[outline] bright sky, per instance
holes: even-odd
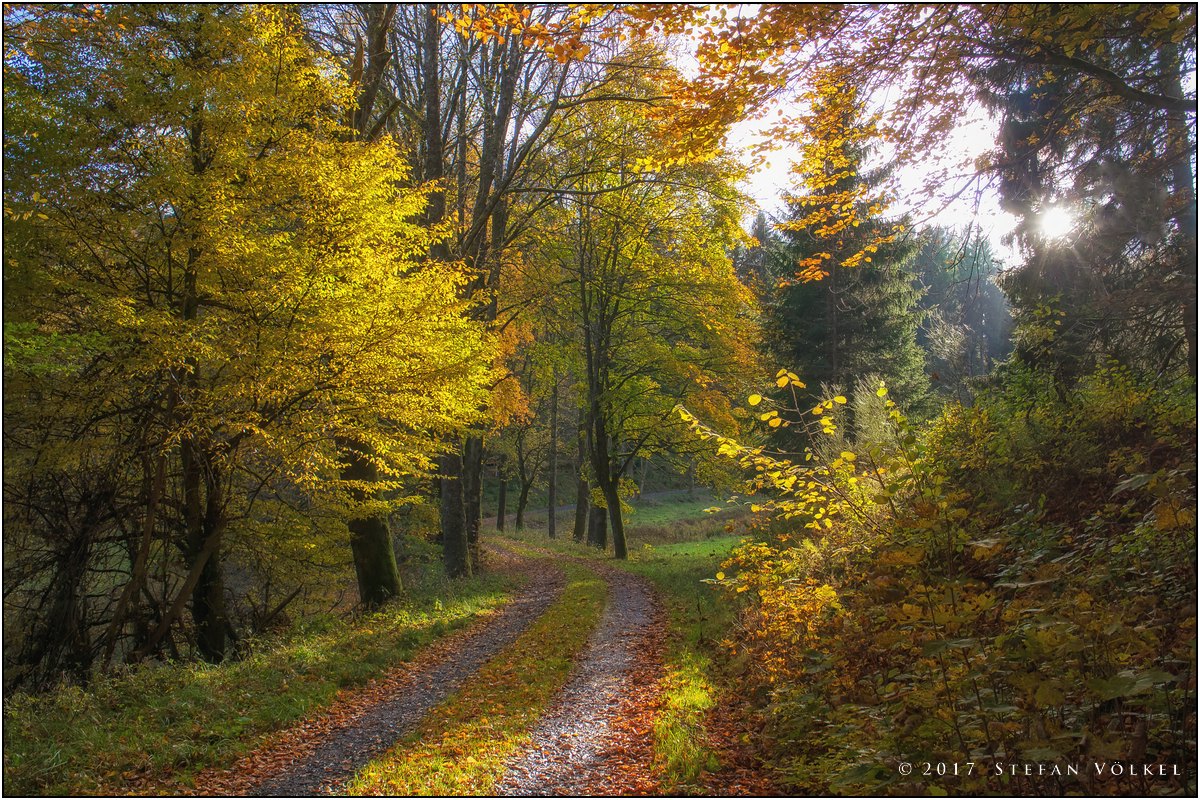
[[[947,138],[944,150],[939,153],[929,153],[922,163],[898,171],[899,196],[890,210],[898,216],[909,211],[917,227],[937,225],[961,231],[975,225],[990,241],[994,255],[1010,267],[1019,263],[1016,249],[1002,243],[1002,238],[1015,227],[1017,219],[1002,210],[996,192],[988,187],[978,192],[975,186],[966,186],[973,178],[971,165],[976,158],[994,146],[998,124],[980,105],[973,114],[963,120]],[[799,151],[794,147],[782,146],[766,155],[763,165],[751,174],[742,187],[758,206],[770,216],[781,216],[784,209],[782,195],[791,185],[790,168]],[[760,131],[780,118],[773,113],[764,121],[742,121],[733,126],[728,140],[735,150],[759,143],[762,137]],[[698,67],[693,50],[694,44],[681,37],[673,41],[672,58],[684,75],[694,75]],[[959,176],[932,198],[925,196],[923,189],[927,176],[946,167],[950,175]],[[887,91],[868,99],[867,107],[884,107],[888,102]],[[739,13],[748,17],[757,13],[758,3],[737,3]]]
[[[922,163],[905,168],[898,173],[899,197],[891,209],[898,215],[908,210],[919,226],[938,225],[960,230],[969,225],[977,225],[990,240],[995,255],[1010,266],[1017,262],[1015,249],[1001,243],[1002,237],[1013,230],[1017,219],[1001,209],[996,191],[986,188],[980,193],[971,185],[956,198],[950,197],[971,179],[970,163],[994,145],[997,122],[989,119],[980,107],[977,114],[963,120],[947,139],[945,150],[932,154]],[[783,212],[782,193],[791,186],[790,166],[799,153],[795,147],[782,147],[768,155],[765,164],[749,176],[742,189],[769,215],[779,215]],[[921,190],[927,177],[940,167],[952,167],[950,174],[960,177],[942,190],[937,198],[926,198]],[[758,141],[763,123],[751,122],[738,123],[731,132],[730,143],[736,147],[746,146]]]

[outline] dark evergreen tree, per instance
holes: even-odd
[[[859,376],[878,375],[894,388],[896,398],[912,411],[923,407],[929,390],[924,355],[916,340],[920,314],[910,264],[917,248],[915,240],[894,235],[898,222],[880,217],[880,201],[871,195],[887,176],[887,168],[870,169],[865,165],[871,151],[865,136],[843,138],[837,158],[798,166],[805,185],[822,187],[817,191],[788,197],[789,219],[781,225],[781,242],[768,248],[776,288],[766,302],[768,337],[779,363],[799,373],[815,396],[824,384],[848,391]],[[858,223],[831,234],[823,222],[803,223],[821,216],[822,207],[841,203],[848,196],[856,197]],[[843,115],[842,125],[848,129],[862,128],[860,102],[838,103],[826,108],[814,107],[814,114]],[[818,280],[811,272],[798,278],[797,264],[819,253],[829,253]]]
[[[985,103],[1002,114],[1001,136],[993,157],[1004,207],[1019,218],[1016,234],[1025,262],[1006,274],[1003,284],[1018,320],[1016,351],[1021,360],[1045,367],[1067,383],[1109,358],[1157,372],[1185,369],[1196,375],[1196,273],[1195,116],[1166,101],[1194,95],[1195,47],[1136,34],[1126,11],[1103,17],[1103,31],[1061,66],[1033,57],[1000,62],[976,76]],[[1127,91],[1115,103],[1107,76],[1133,75],[1141,88]],[[1048,214],[1059,214],[1058,231],[1047,227]]]

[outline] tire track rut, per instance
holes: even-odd
[[[509,561],[509,568],[529,574],[530,583],[492,619],[475,625],[398,668],[378,685],[345,702],[357,706],[346,718],[329,725],[320,719],[299,725],[278,744],[249,754],[230,769],[202,775],[195,786],[200,794],[267,796],[308,796],[334,793],[364,765],[390,748],[397,740],[416,728],[429,711],[454,691],[492,657],[518,638],[560,596],[565,584],[563,571],[544,559],[531,559],[504,552],[496,554],[500,560]],[[334,707],[321,716],[335,719],[346,714]]]
[[[662,637],[662,615],[653,590],[645,579],[589,560],[580,562],[601,575],[609,585],[606,608],[570,678],[532,733],[532,742],[525,751],[512,760],[493,790],[498,795],[529,796],[576,796],[593,794],[595,789],[609,784],[614,766],[608,757],[624,733],[619,718],[630,712],[628,702],[633,675],[645,682],[646,653],[656,650],[653,639]],[[661,662],[650,671],[661,677]]]

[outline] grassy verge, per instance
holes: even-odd
[[[341,687],[357,685],[412,656],[420,648],[502,603],[512,584],[497,575],[469,581],[425,585],[403,602],[352,623],[329,619],[311,623],[282,640],[260,642],[246,659],[215,666],[195,664],[149,665],[97,682],[88,688],[68,687],[38,697],[18,696],[6,701],[4,713],[4,790],[9,795],[117,794],[128,790],[128,780],[187,782],[200,768],[229,764],[270,734],[332,700]]]
[[[529,732],[569,674],[573,657],[583,648],[605,605],[605,583],[590,571],[569,562],[563,565],[569,579],[563,596],[519,639],[482,667],[461,689],[432,711],[420,728],[383,756],[363,767],[346,789],[350,795],[487,795],[503,772],[505,761],[529,739]]]
[[[629,509],[625,517],[627,535],[632,543],[694,540],[719,535],[727,522],[746,515],[746,508],[739,506],[727,506],[724,500],[706,490],[698,490],[690,495],[684,490],[650,494],[629,500]],[[544,507],[531,505],[525,515],[525,532],[531,534],[544,533],[547,526],[547,512]],[[571,538],[575,515],[573,507],[556,513],[556,523],[560,538]],[[514,508],[509,508],[505,533],[514,530]],[[495,526],[495,516],[486,516],[483,523],[490,529]],[[718,513],[710,513],[705,510],[714,507],[721,508]]]
[[[672,636],[666,657],[663,706],[655,725],[655,754],[668,779],[668,791],[688,794],[703,770],[715,770],[719,764],[708,746],[705,724],[707,713],[717,700],[719,677],[711,656],[714,645],[726,636],[732,624],[732,612],[702,580],[713,577],[719,565],[740,538],[733,535],[707,540],[645,547],[634,552],[629,562],[617,565],[650,579],[659,588],[667,606]]]

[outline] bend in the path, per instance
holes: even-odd
[[[533,732],[530,747],[511,761],[494,790],[497,795],[594,795],[600,787],[611,787],[613,765],[610,758],[616,740],[629,731],[620,718],[631,713],[630,691],[658,683],[654,676],[662,674],[658,655],[663,627],[661,610],[649,581],[618,569],[587,562],[588,567],[597,570],[608,583],[608,601],[602,617],[568,682]],[[647,654],[657,663],[650,665],[651,676],[646,676]],[[649,764],[635,765],[648,773]],[[640,685],[630,685],[636,675]]]
[[[367,697],[360,698],[349,718],[314,736],[306,735],[306,727],[322,730],[322,724],[296,726],[295,736],[285,736],[281,746],[250,754],[226,773],[203,776],[196,787],[204,793],[263,796],[300,796],[332,793],[358,769],[393,745],[399,738],[414,730],[426,714],[480,668],[485,662],[521,635],[558,597],[564,586],[563,572],[543,559],[525,559],[505,553],[503,557],[516,559],[515,568],[529,572],[530,580],[526,587],[494,617],[452,637],[447,646],[431,648],[429,654],[399,668]],[[336,709],[324,717],[338,717]],[[262,781],[263,773],[271,773],[271,777]]]

